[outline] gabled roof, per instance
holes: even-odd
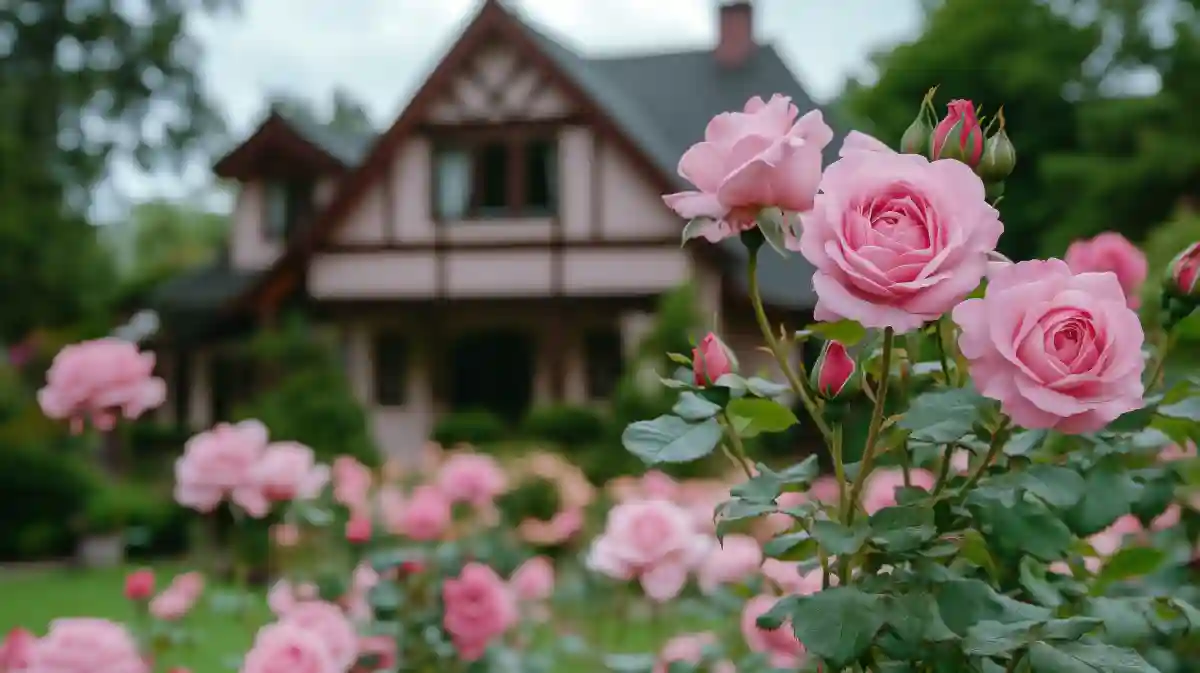
[[[584,100],[593,109],[587,120],[627,150],[653,186],[667,193],[691,188],[676,174],[677,161],[690,145],[702,139],[707,121],[720,112],[740,109],[751,96],[790,95],[803,113],[816,107],[772,46],[762,45],[738,68],[719,65],[708,50],[608,58],[587,58],[539,30],[499,3],[488,1],[389,130],[371,141],[364,139],[332,149],[346,140],[324,137],[327,130],[312,130],[311,141],[354,168],[306,238],[296,240],[273,267],[261,275],[239,299],[243,303],[259,297],[279,298],[297,281],[307,259],[375,180],[403,138],[414,128],[422,107],[432,100],[457,64],[469,57],[474,41],[498,35],[525,55],[548,65],[557,84]],[[782,308],[807,310],[816,302],[811,282],[813,268],[795,254],[786,259],[772,253],[764,253],[760,266],[760,280],[765,302]],[[745,291],[746,250],[736,239],[726,241],[719,247],[732,279]]]

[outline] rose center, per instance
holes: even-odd
[[[633,523],[632,528],[633,539],[638,548],[644,550],[653,549],[659,546],[669,536],[669,529],[659,517],[649,516],[640,518]]]
[[[1078,360],[1083,353],[1089,349],[1094,342],[1095,332],[1090,316],[1076,316],[1062,322],[1055,327],[1050,335],[1050,351],[1060,362],[1069,367]]]

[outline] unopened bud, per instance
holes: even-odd
[[[982,157],[976,169],[977,174],[987,183],[1003,181],[1013,172],[1016,164],[1016,152],[1014,146],[1002,127],[997,133],[987,139]]]
[[[853,382],[855,378],[856,364],[844,345],[837,341],[831,340],[826,342],[812,372],[811,379],[812,386],[822,398],[829,400],[850,394],[853,390]]]
[[[731,350],[715,334],[710,332],[704,338],[697,347],[693,349],[692,361],[694,380],[695,385],[701,387],[712,385],[722,376],[736,371],[737,367],[736,359]]]
[[[1200,241],[1191,244],[1177,255],[1170,263],[1167,268],[1164,280],[1165,290],[1168,295],[1183,299],[1191,299],[1200,301]]]
[[[984,140],[982,131],[972,102],[968,100],[954,100],[949,103],[947,115],[942,119],[934,130],[932,136],[931,158],[935,160],[948,158],[956,159],[973,167],[977,165],[982,157]]]
[[[926,121],[922,110],[917,116],[904,133],[901,140],[901,153],[924,155],[928,152],[931,135],[933,130]]]

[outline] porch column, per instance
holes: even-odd
[[[211,353],[198,349],[191,352],[192,364],[191,389],[189,394],[188,415],[187,419],[189,426],[198,430],[206,429],[212,424],[211,393]]]

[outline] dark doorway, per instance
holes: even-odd
[[[518,331],[498,331],[472,333],[456,339],[450,353],[450,404],[454,411],[483,410],[490,411],[509,421],[520,421],[532,402],[535,348],[532,338]]]

